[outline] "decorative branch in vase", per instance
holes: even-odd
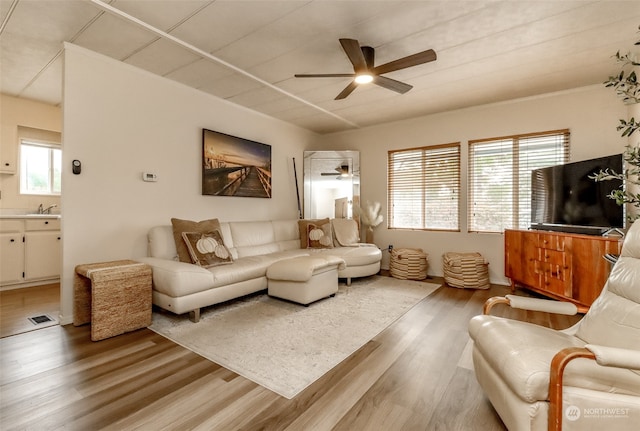
[[[631,223],[640,218],[640,170],[640,144],[634,145],[628,144],[622,158],[626,161],[623,171],[619,173],[608,169],[596,173],[589,177],[597,181],[622,180],[622,185],[607,196],[615,201],[619,206],[628,205],[630,210],[627,215],[627,220]],[[604,83],[605,87],[613,88],[625,104],[632,105],[640,103],[640,87],[635,70],[640,64],[637,60],[635,54],[630,52],[622,56],[619,51],[614,56],[617,62],[622,64],[620,73],[609,77]],[[629,138],[640,129],[640,122],[633,117],[628,120],[620,119],[620,123],[617,127],[617,131],[622,131],[621,136]],[[640,39],[633,45],[640,46]]]
[[[380,213],[381,208],[381,204],[378,202],[371,203],[367,200],[363,208],[354,204],[354,213],[359,216],[363,224],[366,228],[366,243],[374,243],[373,236],[373,229],[383,222],[383,217]]]

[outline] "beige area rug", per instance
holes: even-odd
[[[369,278],[354,280],[351,286],[341,284],[335,297],[319,301],[306,307],[262,295],[255,295],[204,309],[199,323],[193,323],[186,317],[163,312],[154,312],[151,329],[177,343],[289,399],[296,395],[369,341],[424,298],[434,292],[441,285],[416,281],[398,280],[390,277],[374,276]]]

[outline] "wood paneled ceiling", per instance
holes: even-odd
[[[62,62],[63,42],[70,42],[248,108],[319,133],[328,133],[472,106],[602,83],[617,67],[611,55],[633,48],[640,22],[640,1],[356,1],[130,0],[0,0],[1,92],[54,104],[61,103]],[[352,67],[337,39],[353,38],[376,49],[376,65],[431,48],[437,52],[437,61],[386,75],[414,86],[404,96],[373,85],[360,86],[346,100],[333,99],[349,82],[349,78],[295,79],[295,73],[351,73]]]

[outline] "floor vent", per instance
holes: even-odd
[[[46,315],[39,315],[37,316],[29,317],[28,320],[32,322],[35,325],[41,324],[54,321],[50,316]]]

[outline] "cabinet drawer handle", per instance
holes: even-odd
[[[10,239],[10,242],[15,242],[15,239],[11,238],[13,239]]]
[[[46,221],[44,223],[45,225],[49,223],[50,222]]]
[[[57,237],[57,240],[60,240],[61,238],[62,237]]]

